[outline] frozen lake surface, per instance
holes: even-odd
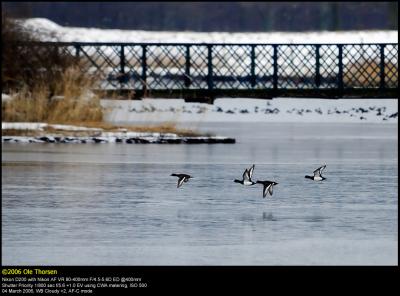
[[[2,265],[326,265],[368,265],[373,264],[398,265],[398,151],[397,124],[344,123],[194,123],[193,127],[236,138],[237,143],[232,145],[82,144],[2,144]],[[254,180],[276,180],[273,196],[263,199],[261,184],[245,187],[232,181],[241,177],[244,169],[255,163]],[[320,165],[327,163],[324,174],[328,179],[320,183],[303,178]],[[187,172],[195,177],[180,188],[176,188],[177,178],[169,175],[174,172]]]

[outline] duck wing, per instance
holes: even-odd
[[[245,169],[244,173],[243,174],[243,181],[250,181],[250,177],[248,169]]]
[[[326,168],[326,165],[322,166],[317,169],[313,172],[314,174],[314,178],[317,177],[322,177],[321,175],[322,171]]]
[[[184,183],[186,178],[184,176],[180,176],[182,177],[179,177],[177,187],[178,188]]]
[[[266,181],[257,181],[257,183],[259,183],[263,184],[263,198],[265,198],[269,192],[272,196],[273,189],[272,191],[272,182]]]
[[[271,183],[267,188],[267,189],[271,196],[272,196],[273,192],[273,184]]]
[[[267,194],[268,190],[268,185],[264,183],[263,186],[263,198],[265,198]]]
[[[250,167],[248,171],[249,175],[250,180],[252,177],[255,166],[253,163],[252,167]]]

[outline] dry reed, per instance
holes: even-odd
[[[43,83],[36,84],[32,89],[26,86],[19,91],[11,94],[13,99],[2,103],[3,121],[14,122],[22,121],[29,122],[71,123],[88,121],[93,122],[101,122],[103,117],[103,111],[98,97],[90,91],[91,87],[94,82],[94,78],[83,74],[75,65],[66,69],[62,75],[60,80],[55,83],[55,91],[54,96],[50,96],[51,92],[49,86]]]

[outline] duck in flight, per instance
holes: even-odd
[[[253,166],[248,169],[245,169],[244,173],[243,174],[242,180],[239,180],[235,179],[234,182],[239,183],[246,186],[250,186],[256,184],[256,182],[254,182],[251,180],[251,176],[252,177],[255,165],[253,163]]]
[[[272,197],[273,191],[273,186],[278,184],[278,183],[273,181],[269,181],[265,180],[267,181],[258,181],[255,183],[263,184],[263,198],[265,198],[268,194],[269,193]]]
[[[187,174],[177,174],[173,173],[172,175],[171,173],[171,176],[175,176],[179,178],[178,179],[177,188],[181,187],[184,182],[188,182],[190,178],[194,178],[193,177]]]
[[[324,170],[326,167],[326,165],[324,165],[320,167],[313,172],[314,175],[312,176],[305,175],[307,176],[304,177],[315,181],[322,181],[326,179],[326,178],[321,175],[323,169]]]

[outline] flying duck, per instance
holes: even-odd
[[[173,173],[172,175],[171,173],[171,176],[175,176],[179,178],[178,180],[177,187],[177,188],[181,187],[184,182],[188,182],[190,178],[194,178],[193,177],[187,174],[177,174]]]
[[[265,198],[268,194],[269,193],[272,197],[273,191],[273,186],[278,184],[277,182],[271,181],[258,181],[255,183],[263,184],[263,198]]]
[[[243,185],[248,186],[256,184],[256,183],[251,180],[251,176],[252,177],[255,165],[253,164],[254,165],[250,168],[245,170],[243,174],[242,180],[239,180],[235,179],[234,182],[239,183]]]
[[[315,181],[321,181],[327,179],[321,175],[322,169],[323,171],[326,167],[326,165],[324,165],[320,167],[313,172],[314,175],[312,176],[305,175],[307,176],[304,177]]]

